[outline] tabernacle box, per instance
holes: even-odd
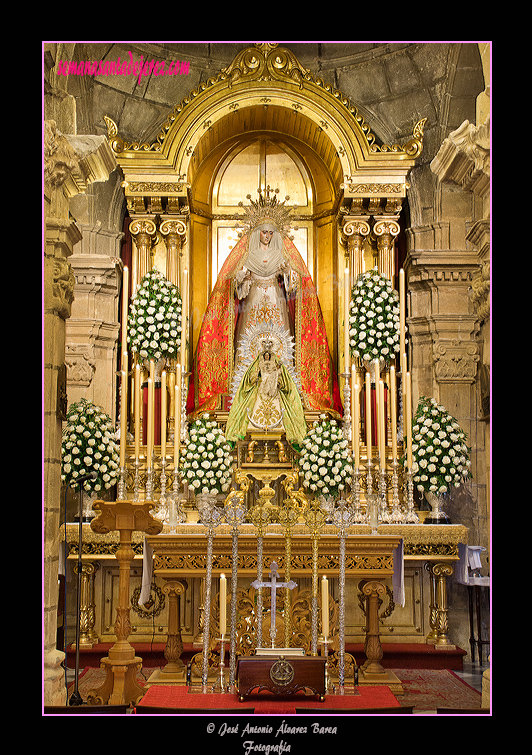
[[[282,655],[275,657],[263,655],[259,656],[241,657],[237,663],[237,686],[239,698],[241,702],[254,690],[258,692],[265,689],[275,694],[291,695],[301,690],[309,690],[319,697],[320,702],[325,699],[325,657],[301,657],[295,656],[287,658]]]

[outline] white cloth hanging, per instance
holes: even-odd
[[[393,567],[394,571],[392,581],[394,602],[404,607],[405,603],[404,574],[404,543],[402,538],[399,544],[394,550],[393,555]]]
[[[149,599],[151,586],[153,575],[153,549],[144,538],[143,551],[143,566],[141,591],[138,603],[140,606],[144,606]]]

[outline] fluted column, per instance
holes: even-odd
[[[377,219],[373,227],[373,232],[377,238],[378,258],[378,268],[380,273],[392,281],[395,274],[395,239],[399,233],[400,227],[396,219],[387,217]]]
[[[154,221],[148,218],[137,218],[132,221],[129,227],[130,232],[134,241],[133,251],[132,270],[133,292],[143,277],[151,268],[151,252],[156,233],[156,227]]]
[[[347,247],[349,256],[351,273],[351,284],[354,284],[358,275],[364,271],[364,256],[363,245],[370,232],[369,217],[364,216],[359,218],[347,217],[343,227],[343,233],[347,240]]]
[[[187,229],[184,220],[174,218],[163,221],[160,226],[160,232],[163,237],[166,244],[167,253],[166,258],[166,278],[175,285],[179,287],[180,271],[180,258],[182,255],[182,247],[186,240],[186,233]]]

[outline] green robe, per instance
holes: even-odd
[[[244,440],[249,423],[248,410],[251,416],[258,396],[260,382],[259,355],[255,359],[244,375],[231,406],[226,427],[226,439],[233,442],[239,439]],[[280,370],[278,385],[280,404],[284,411],[283,415],[282,424],[285,430],[287,441],[301,443],[306,435],[307,429],[302,402],[296,386],[288,371],[278,358],[272,356]]]

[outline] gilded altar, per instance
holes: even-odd
[[[371,530],[368,525],[354,525],[348,529],[346,541],[346,578],[350,597],[346,610],[346,643],[359,643],[365,640],[365,619],[359,582],[366,577],[381,577],[386,588],[381,615],[381,641],[416,643],[435,642],[437,638],[436,625],[438,606],[436,588],[438,579],[451,577],[460,543],[467,543],[468,533],[463,525],[420,525],[379,525],[378,532],[385,540],[402,538],[404,547],[404,577],[405,603],[403,607],[394,602],[389,556],[384,557],[376,551],[364,554],[358,536],[369,537]],[[204,527],[197,522],[171,528],[165,524],[159,536],[146,538],[142,532],[134,532],[131,539],[134,556],[131,568],[131,642],[165,642],[168,629],[168,600],[163,591],[165,581],[163,576],[186,580],[187,586],[181,605],[181,633],[184,644],[198,643],[203,619],[203,577],[205,572],[206,546]],[[102,535],[93,532],[88,523],[83,525],[82,550],[83,585],[81,645],[85,647],[114,641],[115,610],[118,597],[118,567],[115,556],[120,544],[118,531]],[[309,532],[304,525],[296,525],[293,533],[291,575],[298,580],[298,592],[310,594],[312,577],[312,552]],[[251,582],[257,574],[257,546],[252,524],[244,524],[239,529],[238,561],[239,587],[243,594],[249,593]],[[334,526],[325,525],[320,537],[318,555],[318,569],[331,577],[331,601],[337,605],[338,539]],[[231,572],[231,534],[229,525],[221,525],[214,538],[213,575]],[[283,570],[285,546],[281,525],[271,525],[264,539],[264,569],[275,558]],[[138,605],[141,590],[145,541],[157,544],[153,561],[154,575],[148,606]],[[78,550],[78,524],[69,524],[61,530],[68,543],[68,559],[73,569],[77,568]],[[452,642],[452,627],[444,632],[445,646]],[[73,590],[68,610],[74,611]],[[332,608],[333,623],[336,620],[336,609]],[[440,605],[440,610],[446,611],[447,605]]]
[[[124,289],[133,291],[158,264],[182,300],[179,349],[162,359],[128,350],[128,297],[123,297],[120,390],[120,470],[117,499],[152,502],[163,531],[158,535],[131,534],[131,640],[139,642],[165,641],[172,671],[178,672],[183,645],[214,647],[220,634],[221,607],[216,578],[232,569],[238,602],[238,650],[251,653],[265,618],[275,624],[275,612],[261,593],[257,601],[250,585],[274,560],[286,577],[297,577],[297,590],[278,613],[284,634],[316,655],[318,574],[331,580],[329,610],[331,650],[339,646],[339,613],[345,642],[415,642],[450,648],[446,584],[461,543],[467,542],[467,529],[461,525],[425,526],[414,508],[412,438],[412,384],[406,342],[406,303],[404,271],[396,269],[395,241],[410,171],[422,149],[424,120],[419,121],[406,145],[377,145],[368,125],[344,97],[326,87],[282,48],[267,43],[250,48],[173,110],[152,146],[126,142],[107,117],[109,143],[124,174],[123,186],[131,223],[131,270],[124,268]],[[308,432],[324,411],[341,428],[344,463],[353,469],[346,487],[329,499],[305,488],[299,453],[291,441],[304,442],[304,434],[292,436],[270,417],[262,427],[250,404],[249,423],[231,450],[232,480],[220,489],[210,512],[218,517],[215,528],[203,521],[198,504],[200,480],[183,474],[192,423],[206,411],[225,437],[238,392],[259,355],[247,347],[255,337],[263,356],[285,365],[292,403],[284,406],[286,420],[297,396]],[[206,190],[215,168],[211,139],[223,141],[246,132],[248,115],[259,131],[276,133],[282,115],[292,147],[302,148],[300,164],[310,157],[302,129],[317,138],[313,180],[327,201],[291,210],[271,197],[265,174],[260,176],[259,200],[244,208],[253,222],[208,281],[207,237],[217,230],[216,200]],[[112,640],[119,570],[116,561],[118,533],[97,534],[86,526],[81,557],[84,591],[82,645]],[[391,357],[364,361],[350,346],[350,308],[353,286],[361,273],[372,269],[385,279],[397,311],[397,347]],[[245,296],[237,291],[245,262],[259,295],[275,287],[270,301],[283,301],[283,330],[271,314],[237,341],[236,306]],[[292,212],[291,226],[304,223],[310,240],[304,258],[285,229],[285,213]],[[267,219],[275,225],[279,246],[268,240],[252,250],[252,238]],[[233,499],[240,504],[244,516],[235,527],[221,522],[222,512]],[[344,528],[331,523],[344,497],[355,518]],[[66,527],[64,534],[70,546],[69,559],[76,559],[77,528]],[[329,275],[345,269],[343,284],[326,277],[325,251],[330,250]],[[241,201],[224,218],[242,223]],[[269,267],[253,270],[250,262],[255,251]],[[215,467],[202,450],[194,463]],[[314,270],[320,286],[320,303],[310,270]],[[318,161],[331,171],[319,178]],[[371,507],[379,507],[372,522]],[[282,205],[282,218],[273,217]]]

